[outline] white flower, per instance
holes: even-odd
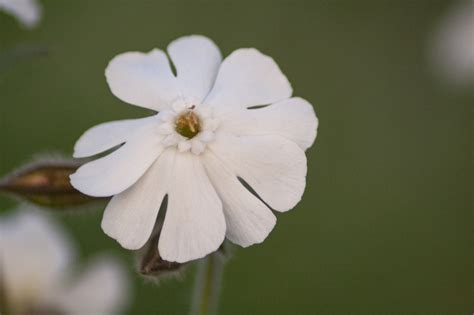
[[[474,0],[461,0],[453,6],[442,20],[434,35],[432,43],[432,55],[435,68],[441,77],[446,78],[448,82],[458,86],[469,84],[474,84]]]
[[[1,311],[9,314],[116,314],[125,303],[127,283],[123,269],[113,258],[104,256],[96,258],[89,264],[87,269],[74,277],[71,276],[73,258],[73,254],[70,242],[61,229],[50,219],[37,213],[20,211],[0,218],[0,263]]]
[[[37,0],[0,0],[0,11],[2,10],[14,16],[21,23],[26,27],[31,28],[37,25],[41,18],[42,12],[40,4]]]
[[[113,94],[125,102],[157,111],[156,115],[141,119],[116,121],[99,125],[87,131],[76,143],[74,156],[79,158],[95,155],[122,144],[116,151],[82,166],[71,178],[72,185],[85,194],[96,196],[114,196],[106,208],[102,222],[103,231],[127,249],[137,249],[143,246],[152,233],[160,206],[165,196],[168,196],[167,210],[158,245],[161,256],[168,261],[184,262],[202,257],[216,250],[226,237],[232,242],[245,247],[263,241],[275,225],[276,219],[266,203],[275,211],[284,212],[294,207],[302,197],[307,169],[304,151],[311,146],[316,136],[317,121],[312,105],[300,98],[291,98],[292,88],[274,60],[255,49],[238,49],[221,62],[221,52],[210,39],[202,36],[190,36],[177,39],[168,46],[167,52],[177,72],[175,77],[165,52],[155,49],[148,53],[129,52],[118,55],[108,65],[105,74]],[[252,187],[265,203],[248,191],[238,178],[242,179]],[[255,106],[269,105],[263,108],[248,109]]]

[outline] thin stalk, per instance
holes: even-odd
[[[7,303],[7,298],[5,290],[4,272],[2,267],[2,263],[0,260],[0,314],[10,314],[9,311]]]
[[[34,58],[46,55],[51,52],[52,48],[48,46],[42,45],[20,45],[16,47],[4,52],[0,52],[0,74],[2,74],[17,62],[21,60],[31,59]]]
[[[221,253],[216,252],[201,260],[198,264],[194,290],[191,311],[191,315],[213,315],[217,313],[221,288],[222,277],[225,260]]]

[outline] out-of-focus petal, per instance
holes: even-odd
[[[0,0],[0,9],[14,16],[21,23],[26,27],[31,28],[35,27],[39,22],[41,18],[42,14],[42,10],[40,5],[37,0]]]
[[[56,291],[58,286],[63,280],[72,260],[73,255],[70,241],[58,225],[46,216],[42,216],[31,209],[27,212],[20,211],[0,218],[0,277],[6,297],[13,306],[20,309],[26,305],[45,300],[49,298],[51,293]]]
[[[455,86],[462,86],[469,85],[474,86],[474,1],[470,0],[456,1],[441,22],[432,39],[432,56],[434,67],[440,77],[448,83]]]
[[[111,257],[104,256],[95,259],[88,265],[86,270],[70,286],[65,288],[59,293],[58,302],[60,309],[69,314],[81,315],[86,314],[114,315],[119,313],[128,304],[129,296],[129,283],[124,269],[116,260]]]

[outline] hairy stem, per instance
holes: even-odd
[[[225,259],[220,252],[216,252],[201,260],[197,268],[191,311],[191,315],[210,315],[217,314],[221,287],[221,281]]]

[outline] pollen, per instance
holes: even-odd
[[[196,113],[191,109],[184,112],[179,115],[176,119],[175,124],[175,128],[178,133],[186,138],[190,139],[197,135],[200,131],[200,120]]]

